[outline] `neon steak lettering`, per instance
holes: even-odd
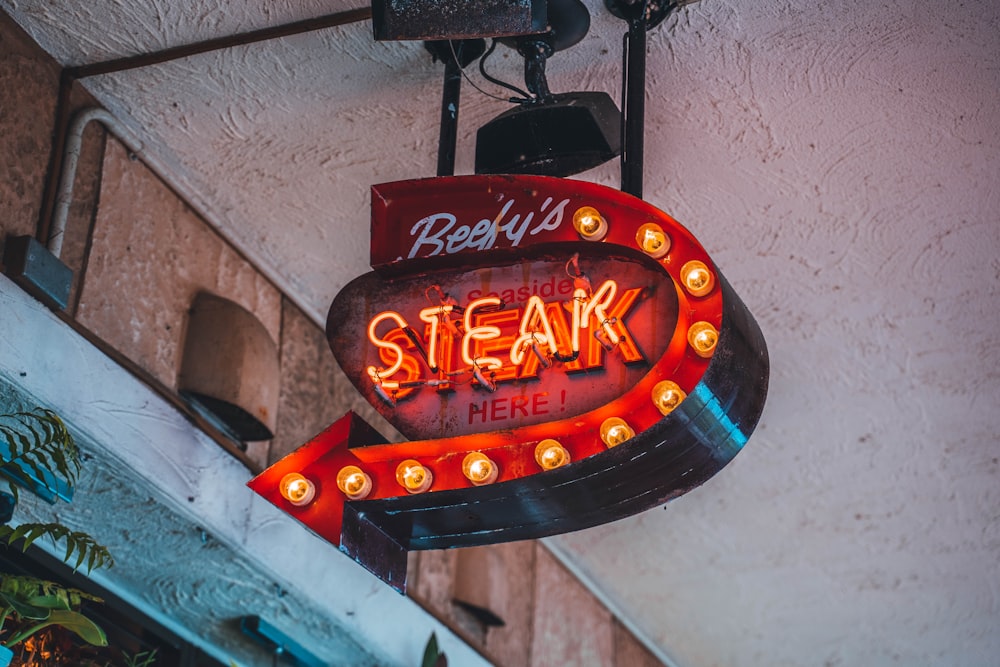
[[[368,326],[368,340],[378,348],[379,359],[385,368],[368,367],[367,372],[381,397],[391,403],[411,392],[417,385],[428,384],[443,390],[451,388],[450,376],[464,369],[475,373],[480,385],[537,377],[541,368],[550,366],[552,357],[561,358],[565,372],[579,371],[603,365],[603,351],[617,346],[626,364],[643,361],[643,356],[624,320],[638,298],[643,288],[626,289],[618,295],[616,281],[606,280],[589,298],[581,289],[574,292],[571,321],[567,321],[567,311],[562,301],[543,302],[539,296],[532,296],[522,308],[489,311],[501,301],[495,297],[476,298],[463,309],[447,304],[421,309],[419,319],[425,323],[420,357],[403,349],[418,351],[418,346],[405,331],[410,324],[396,311],[384,311],[373,317]],[[397,325],[381,337],[377,332],[380,324],[387,321]],[[429,368],[434,379],[423,380],[422,368]],[[463,334],[453,325],[462,323]],[[581,332],[594,333],[584,336],[581,344]]]

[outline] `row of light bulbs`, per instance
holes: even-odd
[[[681,283],[689,295],[698,298],[706,296],[715,288],[715,277],[709,268],[700,260],[690,260],[681,267],[680,275]],[[654,259],[661,259],[667,255],[672,245],[671,239],[658,224],[651,222],[639,226],[636,235],[636,243],[639,249]],[[582,239],[590,241],[602,241],[609,231],[609,224],[596,208],[585,206],[577,209],[573,217],[573,226]],[[718,340],[718,332],[710,322],[698,321],[689,327],[687,339],[694,352],[704,358],[712,357]]]
[[[431,470],[414,459],[407,459],[398,464],[395,474],[396,482],[410,494],[424,493],[433,484],[433,474]],[[374,488],[371,477],[356,465],[348,465],[339,470],[336,480],[337,488],[350,500],[362,500],[368,497]],[[499,478],[499,466],[483,452],[469,452],[462,461],[462,474],[475,486],[491,484]],[[284,476],[279,485],[280,494],[290,503],[297,506],[306,506],[314,500],[316,492],[315,485],[300,473],[289,473]],[[534,451],[534,457],[537,464],[543,471],[556,469],[571,462],[570,452],[556,439],[544,439],[537,444]],[[686,393],[673,381],[665,380],[656,384],[651,393],[652,402],[663,415],[669,414],[685,399]],[[635,432],[623,418],[611,417],[603,422],[599,430],[601,440],[609,449],[634,438]]]
[[[705,264],[697,259],[683,264],[680,273],[681,283],[689,295],[697,298],[707,296],[715,287],[715,277]],[[410,494],[424,493],[434,482],[432,471],[414,459],[407,459],[397,466],[395,477],[398,484]],[[638,248],[654,259],[663,259],[671,249],[671,239],[657,223],[649,222],[640,226],[635,234]],[[363,500],[369,496],[373,488],[371,477],[357,466],[349,465],[339,471],[336,481],[338,489],[350,500]],[[578,209],[573,216],[573,226],[582,239],[601,242],[607,235],[610,225],[594,207],[585,206]],[[495,462],[481,452],[471,452],[463,458],[462,473],[474,485],[479,486],[496,482],[500,471]],[[315,499],[315,485],[300,473],[289,473],[283,477],[279,485],[280,494],[293,505],[306,506]],[[697,321],[688,328],[687,338],[689,345],[698,356],[705,358],[711,357],[718,341],[718,331],[710,322]],[[561,467],[572,461],[568,450],[555,439],[544,439],[537,444],[534,453],[535,461],[543,471]],[[664,380],[654,386],[651,396],[653,404],[664,416],[674,410],[687,395],[674,381]],[[609,449],[632,438],[636,433],[621,417],[609,417],[600,426],[600,438]]]
[[[638,228],[635,239],[639,249],[654,259],[661,259],[667,255],[672,245],[671,239],[658,224],[649,221]],[[714,287],[715,280],[713,274],[704,263],[698,260],[692,260],[682,266],[680,274],[682,283],[689,294],[695,297],[703,297],[710,293]],[[593,207],[585,206],[578,209],[573,215],[573,226],[581,238],[588,241],[601,241],[607,236],[609,225],[606,219]]]

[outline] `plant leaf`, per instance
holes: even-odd
[[[440,659],[444,657],[444,655],[440,653],[435,633],[432,633],[426,645],[421,664],[421,667],[438,667]]]
[[[23,524],[12,530],[7,540],[8,545],[24,537],[31,528],[33,524]]]
[[[52,609],[36,606],[29,603],[16,597],[0,591],[0,598],[5,606],[11,607],[17,615],[22,618],[36,620],[44,620],[49,618]]]
[[[11,420],[14,424],[0,424],[0,430],[10,450],[2,466],[7,467],[15,464],[28,470],[52,491],[56,491],[45,480],[45,471],[62,478],[71,487],[75,485],[76,478],[81,466],[78,447],[62,420],[51,410],[37,409],[31,412],[21,412],[0,416]]]
[[[79,569],[84,562],[88,563],[87,573],[91,572],[93,568],[110,567],[114,566],[114,559],[109,550],[87,534],[79,531],[72,532],[63,525],[55,523],[24,523],[12,529],[8,526],[0,526],[0,541],[10,545],[23,538],[22,551],[26,551],[29,546],[40,537],[48,536],[56,543],[63,538],[66,542],[66,554],[63,560],[68,563],[73,553],[77,554],[74,570]]]
[[[57,609],[66,610],[70,610],[68,598],[65,594],[61,595],[55,594],[43,595],[30,598],[27,602],[29,605],[43,609],[55,610]]]
[[[91,620],[79,612],[63,610],[53,610],[48,622],[57,624],[74,632],[85,641],[96,646],[107,646],[107,639],[104,631]]]

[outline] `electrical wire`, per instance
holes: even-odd
[[[504,98],[485,91],[469,78],[464,69],[460,65],[459,70],[463,77],[474,89],[483,94],[494,99],[517,104],[527,100],[515,98]],[[528,99],[532,99],[530,95],[510,85],[494,79],[483,73],[486,78],[491,81],[525,96]],[[452,40],[448,40],[449,47],[456,63],[460,62],[457,56]],[[493,40],[489,51],[480,58],[480,69],[482,73],[482,58],[485,58],[495,47],[496,40]]]
[[[503,81],[493,77],[485,71],[485,61],[494,52],[497,42],[495,38],[491,40],[491,44],[489,48],[479,59],[479,68],[481,75],[489,81],[508,89],[520,95],[523,99],[518,101],[526,101],[532,99],[532,96],[527,92]]]

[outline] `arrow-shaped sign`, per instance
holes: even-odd
[[[703,483],[740,451],[760,417],[767,389],[768,361],[764,340],[751,315],[693,236],[665,213],[634,197],[589,183],[533,176],[469,176],[392,183],[373,187],[372,265],[376,270],[347,287],[332,304],[327,330],[336,357],[357,388],[391,422],[417,439],[390,444],[352,413],[254,479],[249,486],[401,591],[405,588],[406,552],[536,538],[598,525],[654,507]]]

